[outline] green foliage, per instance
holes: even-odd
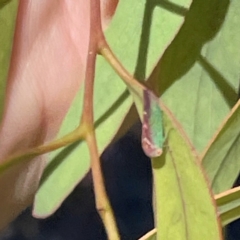
[[[114,52],[119,57],[123,64],[129,71],[134,72],[138,79],[143,79],[151,73],[153,66],[162,54],[179,29],[184,19],[182,16],[163,7],[161,1],[151,1],[137,0],[131,1],[131,8],[128,0],[121,0],[119,4],[116,14],[106,34],[107,39]],[[34,209],[34,215],[40,217],[46,217],[53,213],[76,185],[84,176],[89,169],[89,155],[85,142],[80,143],[55,152],[51,155],[51,159],[43,177],[42,182],[35,198]],[[96,131],[99,150],[101,153],[112,139],[120,126],[132,103],[132,99],[128,95],[126,88],[122,81],[105,60],[99,57],[97,61],[94,103],[94,113],[96,121]],[[79,120],[82,108],[81,103],[81,99],[82,92],[80,91],[69,112],[62,126],[58,137],[64,135],[74,129],[79,124]],[[181,1],[181,7],[189,7],[189,0]],[[55,187],[57,182],[60,187]],[[144,33],[147,28],[148,34]],[[146,56],[140,55],[144,52]]]
[[[237,90],[239,83],[239,73],[240,51],[238,46],[240,39],[240,35],[238,29],[240,19],[237,10],[239,7],[239,1],[198,0],[194,0],[192,5],[186,16],[183,26],[162,57],[159,66],[159,73],[158,78],[160,89],[165,103],[174,114],[184,128],[196,149],[200,152],[204,149],[221,123],[238,99]]]
[[[203,158],[202,163],[205,170],[211,183],[212,188],[215,194],[225,191],[232,187],[239,173],[240,166],[240,162],[237,156],[240,156],[239,141],[239,133],[238,129],[240,125],[240,103],[239,101],[229,115],[220,131],[215,138],[207,150]]]
[[[209,185],[215,194],[230,189],[239,173],[240,166],[239,155],[239,104],[238,99],[240,51],[239,45],[240,39],[239,27],[240,17],[238,13],[240,1],[194,0],[190,8],[190,1],[184,0],[172,2],[158,0],[152,1],[136,0],[130,1],[122,0],[110,27],[105,34],[110,45],[123,64],[138,80],[142,81],[148,78],[150,83],[158,87],[161,94],[161,106],[164,112],[164,132],[168,135],[162,156],[152,159],[156,200],[154,205],[156,217],[157,234],[153,232],[142,239],[163,239],[220,240],[221,234],[215,206]],[[97,58],[94,100],[94,113],[98,147],[101,153],[115,136],[125,117],[132,117],[128,112],[134,101],[141,120],[143,120],[143,90],[135,86],[128,86],[132,97],[128,93],[126,86],[102,57]],[[90,166],[89,152],[85,142],[81,141],[51,153],[49,162],[42,177],[41,183],[35,198],[33,214],[38,217],[45,217],[52,214],[89,170]],[[0,115],[3,108],[6,78],[7,78],[18,1],[3,1],[0,5],[0,43],[1,47],[0,52]],[[240,217],[239,189],[218,197],[216,202],[223,226]],[[82,110],[83,90],[80,90],[73,103],[59,131],[58,139],[78,127]],[[155,130],[156,141],[163,142],[162,125],[159,130]],[[162,121],[161,115],[157,114],[153,121]],[[159,111],[158,107],[152,110]]]
[[[214,201],[211,196],[209,187],[200,167],[200,163],[197,158],[196,154],[192,149],[186,138],[179,130],[179,125],[166,115],[164,115],[164,125],[167,136],[166,146],[162,155],[158,158],[152,159],[153,172],[155,188],[155,214],[157,233],[157,240],[163,239],[168,240],[174,239],[183,240],[189,239],[200,240],[204,239],[213,240],[221,239],[220,222],[219,224],[216,209]],[[198,228],[196,226],[205,226]]]
[[[216,200],[218,207],[218,211],[220,215],[222,225],[224,226],[232,222],[240,217],[240,187],[238,187],[225,192],[227,193],[217,195]]]

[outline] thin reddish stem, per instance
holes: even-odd
[[[90,39],[88,55],[86,73],[85,83],[84,102],[83,107],[84,111],[82,117],[80,126],[83,125],[88,129],[86,138],[88,146],[91,159],[91,164],[93,180],[96,206],[98,212],[102,220],[105,227],[106,232],[109,240],[118,240],[120,239],[116,223],[112,209],[107,195],[105,187],[97,145],[96,136],[94,126],[93,95],[94,97],[94,86],[95,70],[96,56],[98,48],[98,40],[102,38],[102,34],[100,12],[100,4],[99,0],[90,0]]]

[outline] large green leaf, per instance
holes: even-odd
[[[239,173],[240,169],[240,150],[239,146],[240,142],[240,132],[239,128],[240,124],[240,100],[232,110],[232,111],[224,122],[223,128],[218,133],[209,147],[206,151],[203,157],[202,163],[211,184],[213,190],[215,194],[225,191],[232,187]]]
[[[220,215],[222,224],[224,226],[230,223],[239,218],[240,218],[240,187],[236,187],[225,192],[217,195],[215,197],[218,207],[218,211]]]
[[[2,114],[4,102],[5,92],[6,82],[8,74],[12,47],[16,18],[18,6],[18,2],[17,0],[13,0],[9,1],[5,0],[7,1],[1,1],[0,4],[0,33],[1,31],[0,38],[0,120]]]
[[[173,119],[166,115],[164,115],[164,123],[167,136],[165,151],[163,153],[160,157],[152,159],[153,173],[154,179],[156,200],[154,205],[157,213],[155,217],[157,232],[157,240],[170,240],[174,239],[183,240],[200,240],[204,239],[213,240],[218,240],[222,239],[220,222],[218,220],[216,209],[215,202],[211,195],[209,187],[202,171],[200,163],[197,158],[195,153],[183,134],[179,131],[180,126],[172,122]]]
[[[106,33],[107,38],[114,51],[129,71],[135,72],[139,79],[143,79],[149,75],[154,65],[171,41],[179,29],[184,19],[183,14],[190,5],[190,0],[184,0],[172,2],[162,1],[133,0],[129,2],[128,0],[121,0],[119,4],[116,14],[109,29]],[[90,164],[88,151],[85,142],[80,142],[51,154],[51,159],[47,167],[40,186],[35,198],[34,209],[34,215],[40,217],[46,217],[56,210],[62,202],[89,169]],[[100,154],[114,136],[128,111],[132,103],[125,86],[108,64],[100,57],[97,59],[95,93],[94,97],[95,103],[94,110],[97,129],[97,138]],[[71,131],[78,126],[82,107],[82,92],[80,91],[73,104],[60,130],[59,137]]]
[[[222,121],[236,102],[240,75],[240,47],[239,49],[240,35],[239,29],[240,17],[238,10],[240,7],[240,2],[236,0],[231,1],[227,0],[194,0],[189,11],[186,16],[184,24],[174,40],[167,49],[157,67],[159,71],[158,75],[160,90],[163,95],[164,101],[171,110],[182,125],[196,148],[200,152],[204,149]]]

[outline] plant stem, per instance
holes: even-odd
[[[0,165],[0,174],[2,173],[11,167],[22,162],[31,160],[35,157],[52,151],[68,145],[85,138],[87,129],[86,129],[84,125],[80,125],[79,127],[72,132],[66,135],[59,139],[53,141],[47,144],[38,146],[34,148],[26,150],[26,151],[12,155],[11,155],[3,161]]]
[[[102,32],[101,28],[100,5],[99,0],[90,0],[90,38],[86,72],[85,83],[84,102],[83,107],[84,111],[82,116],[81,123],[85,125],[88,129],[86,138],[88,146],[91,159],[91,164],[93,180],[94,187],[95,199],[96,208],[102,220],[109,240],[119,240],[120,238],[114,215],[106,192],[103,176],[101,168],[101,164],[97,147],[96,134],[95,135],[94,122],[93,100],[95,69],[96,58],[98,43],[99,36],[98,34]]]
[[[96,208],[103,222],[109,240],[119,240],[120,238],[117,227],[112,208],[111,207],[105,188],[100,162],[99,155],[97,149],[96,138],[93,130],[92,134],[88,134],[87,141],[91,158],[92,162],[92,173],[94,186],[95,200]]]
[[[132,76],[121,63],[116,56],[112,51],[105,39],[106,38],[102,39],[101,44],[99,44],[98,52],[105,58],[115,71],[122,79],[128,86],[134,85],[138,87],[143,90],[145,90],[148,88],[142,83],[141,83]]]
[[[156,239],[154,237],[155,234],[156,236],[157,231],[156,228],[153,229],[146,234],[138,240],[147,240],[152,238]]]
[[[157,210],[162,209],[158,205],[158,203],[161,201],[157,201],[162,197],[160,196],[159,195],[159,191],[156,190],[159,189],[159,180],[158,178],[160,169],[159,168],[159,157],[155,158],[152,158],[151,161],[152,168],[153,182],[153,202],[154,220],[154,224],[156,229],[159,229],[160,222],[159,221],[159,214],[162,214]],[[156,236],[156,239],[158,239],[158,236]],[[158,235],[157,233],[156,235]]]

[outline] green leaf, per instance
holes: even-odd
[[[240,142],[240,137],[239,139],[240,132],[239,128],[240,124],[240,100],[238,102],[224,122],[223,126],[212,141],[207,149],[203,155],[202,164],[205,170],[209,180],[212,188],[215,194],[225,191],[232,187],[239,173],[240,165],[239,157],[240,155],[240,150],[239,146]]]
[[[149,75],[159,58],[176,34],[184,20],[183,13],[189,5],[191,1],[187,0],[176,1],[176,4],[163,1],[159,3],[154,1],[140,0],[133,0],[130,2],[127,0],[121,0],[119,4],[116,14],[106,34],[107,39],[113,50],[130,72],[135,72],[137,77],[142,80]],[[41,185],[36,195],[34,205],[34,215],[38,217],[46,217],[53,213],[61,204],[67,196],[84,176],[89,169],[90,165],[90,161],[88,152],[85,142],[80,142],[51,154],[51,158],[43,176]],[[100,154],[113,138],[129,109],[132,103],[132,98],[130,98],[124,83],[116,75],[112,68],[100,57],[97,59],[96,76],[96,80],[94,100],[95,104],[94,109],[94,113],[96,121],[96,129],[98,145]],[[80,91],[66,117],[59,133],[58,137],[62,136],[77,127],[82,109],[82,92]]]
[[[239,26],[240,18],[238,11],[240,7],[240,1],[218,0],[194,0],[192,5],[186,16],[184,24],[175,38],[165,52],[157,68],[159,71],[158,77],[160,91],[163,95],[163,100],[168,107],[174,114],[183,127],[195,147],[200,152],[205,148],[220,124],[235,104],[238,97],[237,92],[240,76],[240,50],[239,46],[240,38]]]
[[[212,240],[217,240],[222,239],[221,234],[221,229],[216,210],[215,202],[211,195],[211,193],[206,180],[202,171],[200,163],[184,135],[179,131],[180,125],[172,122],[173,118],[164,113],[164,121],[165,131],[168,137],[166,142],[167,146],[160,157],[152,159],[156,199],[155,204],[157,215],[155,216],[157,232],[157,240],[170,240],[174,239],[183,240],[201,240],[205,239]]]
[[[0,33],[1,31],[0,38],[0,118],[1,120],[4,103],[5,94],[6,82],[8,75],[10,61],[12,48],[13,39],[15,27],[17,11],[18,7],[18,2],[17,0],[13,0],[9,1],[5,0],[7,1],[1,1],[0,6]]]
[[[221,219],[222,225],[225,226],[230,223],[239,218],[240,218],[240,187],[237,187],[217,195],[215,197],[218,207],[218,211],[220,215]]]
[[[51,155],[51,160],[46,168],[41,181],[40,187],[35,197],[34,208],[33,214],[37,217],[43,218],[48,216],[58,208],[67,195],[70,194],[78,182],[83,178],[90,168],[90,163],[87,145],[85,142],[78,142],[61,150],[54,151]],[[118,125],[120,125],[122,120],[121,118],[122,114],[121,109],[116,107],[108,111],[98,118],[96,122],[96,130],[98,145],[100,149],[105,149],[103,145],[106,141],[110,141],[115,132],[113,128],[109,128],[113,122]],[[81,113],[83,93],[80,91],[71,108],[62,126],[60,133],[60,135],[64,135],[78,126]],[[131,101],[130,97],[126,100],[119,103],[122,108],[127,108]],[[107,94],[110,99],[114,97],[112,94]],[[107,82],[102,82],[103,85],[108,86]],[[72,125],[69,124],[70,121]]]

